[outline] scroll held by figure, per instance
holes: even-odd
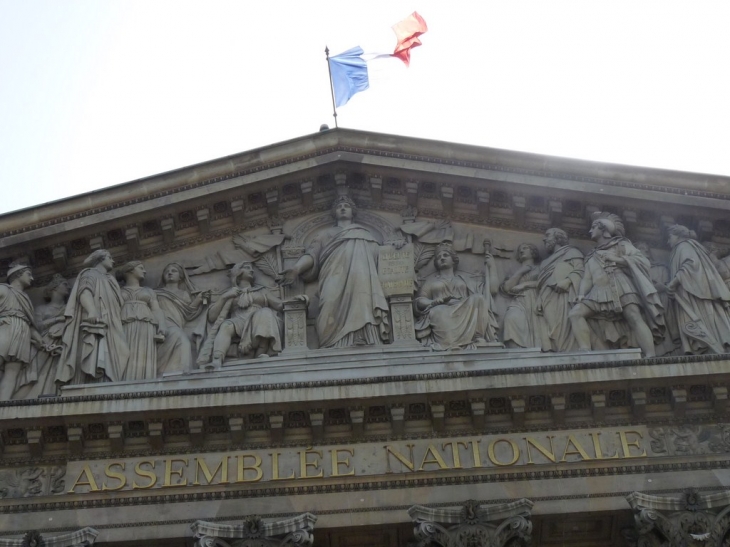
[[[34,308],[25,290],[31,286],[33,279],[30,267],[24,264],[14,263],[9,266],[6,283],[0,284],[0,401],[9,401],[18,388],[37,380],[37,372],[33,366],[31,343],[39,347],[45,346],[36,326],[34,316]]]
[[[110,253],[103,249],[97,249],[84,262],[85,268],[79,274],[69,296],[69,300],[65,310],[66,322],[62,338],[63,346],[56,381],[62,384],[79,384],[108,381],[116,382],[125,378],[129,357],[129,349],[125,337],[122,319],[122,311],[123,299],[121,290],[112,272],[114,262]]]
[[[682,350],[686,353],[698,354],[703,353],[727,353],[730,349],[730,292],[708,253],[696,240],[693,232],[684,226],[676,225],[669,228],[668,243],[672,249],[670,259],[670,280],[667,287],[674,304],[674,309],[678,323]]]
[[[625,230],[620,217],[611,213],[596,213],[589,233],[596,246],[585,258],[585,272],[579,287],[577,302],[568,315],[580,350],[603,349],[639,346],[646,357],[655,357],[655,339],[659,342],[663,338],[665,326],[662,306],[657,290],[651,280],[649,260],[624,236]]]
[[[496,342],[497,322],[491,308],[492,296],[497,293],[498,285],[495,261],[491,254],[485,254],[486,274],[479,283],[468,276],[457,272],[459,258],[449,244],[441,244],[437,248],[434,258],[436,273],[426,279],[417,293],[414,305],[417,318],[416,325],[416,337],[424,344],[436,350],[441,350],[465,348],[470,349],[485,345],[490,342]]]
[[[389,341],[390,327],[388,304],[378,276],[378,256],[379,242],[367,228],[355,222],[357,211],[355,204],[349,197],[343,196],[335,201],[332,208],[335,225],[325,230],[317,236],[292,268],[283,272],[283,284],[291,284],[301,274],[306,281],[318,280],[319,313],[315,322],[321,348],[336,348],[367,345],[379,345]]]

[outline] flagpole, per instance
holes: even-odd
[[[332,80],[331,69],[329,61],[329,50],[327,45],[325,51],[328,68],[329,77],[331,94],[332,99],[333,111],[333,115],[335,123],[336,128],[338,127],[336,106],[334,93],[334,89]]]

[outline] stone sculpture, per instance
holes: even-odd
[[[207,318],[213,325],[210,330],[208,336],[213,338],[213,356],[211,366],[220,367],[231,344],[234,336],[239,336],[238,353],[245,357],[267,357],[277,355],[282,349],[282,325],[279,313],[283,308],[283,302],[267,288],[254,283],[254,271],[252,263],[245,262],[235,265],[231,271],[232,287],[221,295],[220,299],[211,305]]]
[[[62,338],[63,346],[56,381],[62,383],[80,384],[103,381],[119,381],[125,377],[129,356],[129,349],[127,345],[122,324],[121,310],[123,301],[120,287],[111,272],[114,262],[108,250],[99,249],[93,252],[83,263],[87,268],[81,271],[71,291],[65,312],[66,322]]]
[[[60,274],[55,274],[49,284],[43,288],[43,297],[46,303],[36,308],[35,313],[36,325],[44,343],[46,349],[36,352],[34,358],[34,367],[37,372],[37,381],[23,386],[15,393],[14,398],[18,399],[33,398],[43,395],[55,395],[57,391],[55,381],[58,364],[62,348],[61,339],[66,319],[64,313],[70,290],[69,282]]]
[[[635,246],[650,260],[650,278],[657,290],[664,312],[666,330],[663,340],[655,342],[655,349],[658,356],[666,355],[674,352],[679,342],[679,335],[674,307],[671,303],[667,287],[670,278],[668,265],[655,260],[654,254],[647,243],[643,242],[638,242]]]
[[[562,352],[576,350],[576,345],[568,315],[573,304],[576,300],[580,283],[584,273],[584,258],[582,252],[569,244],[567,233],[560,228],[551,228],[546,231],[543,242],[549,256],[541,262],[538,278],[537,310],[542,338],[542,351]]]
[[[379,243],[367,228],[354,222],[357,212],[354,202],[346,196],[342,196],[334,202],[332,212],[336,225],[322,232],[311,244],[293,267],[282,273],[282,283],[291,284],[300,274],[305,274],[305,280],[318,280],[319,290],[319,313],[316,320],[320,348],[345,347],[364,345],[379,345],[389,340],[390,326],[387,301],[378,277],[377,262]]]
[[[649,260],[624,237],[625,230],[621,219],[613,213],[596,213],[589,234],[597,245],[585,258],[585,272],[579,287],[577,302],[569,313],[572,329],[580,349],[584,351],[609,347],[631,347],[635,342],[647,358],[655,356],[654,337],[661,339],[664,332],[664,321],[661,303],[656,289],[651,281],[649,271],[650,267]],[[623,318],[628,323],[628,327],[619,323]],[[593,324],[590,328],[587,319],[594,319]]]
[[[12,263],[9,268],[7,276],[7,283],[0,284],[0,401],[10,400],[17,388],[37,379],[37,372],[31,368],[31,340],[39,346],[43,346],[43,341],[35,326],[33,305],[25,290],[32,285],[33,279],[30,267],[24,264]]]
[[[497,322],[491,308],[492,296],[497,293],[498,285],[495,260],[490,253],[485,255],[487,283],[476,283],[466,276],[455,272],[460,260],[449,244],[438,245],[434,258],[434,262],[437,272],[426,280],[418,291],[414,304],[417,320],[415,325],[417,338],[424,344],[436,350],[467,348],[471,349],[496,341]]]
[[[675,225],[669,228],[668,242],[672,249],[670,260],[670,273],[671,279],[667,285],[669,295],[673,300],[682,348],[685,353],[727,353],[730,348],[730,292],[705,249],[695,240],[693,232],[681,225]]]
[[[123,304],[121,314],[125,338],[129,349],[129,362],[123,380],[131,380],[154,379],[157,375],[157,349],[156,344],[164,340],[166,329],[166,321],[157,299],[155,292],[151,288],[140,286],[146,275],[146,269],[141,261],[131,261],[117,270],[117,278],[124,278],[124,286],[121,290]]]
[[[728,288],[730,288],[730,268],[727,261],[728,257],[721,258],[722,249],[716,244],[712,242],[705,242],[702,244],[708,253],[714,265]]]
[[[167,327],[164,341],[157,348],[157,373],[159,377],[166,372],[178,371],[187,372],[191,370],[194,360],[194,350],[197,351],[205,336],[206,319],[203,311],[210,298],[210,291],[199,291],[191,282],[183,266],[175,261],[166,265],[163,270],[160,282],[156,290],[157,299],[165,317]]]
[[[511,275],[505,279],[500,289],[504,294],[512,299],[505,313],[503,327],[503,341],[506,347],[541,347],[542,339],[537,314],[537,289],[539,273],[539,252],[535,244],[523,243],[517,248],[517,259],[521,266]]]

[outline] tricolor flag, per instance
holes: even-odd
[[[365,52],[362,47],[357,46],[342,53],[329,58],[330,71],[336,107],[340,107],[347,103],[354,94],[368,89],[370,84],[367,65],[371,62],[384,58],[399,58],[408,67],[410,60],[410,50],[422,44],[418,37],[427,31],[427,26],[424,20],[416,11],[407,18],[392,26],[395,44],[392,50],[376,51]]]

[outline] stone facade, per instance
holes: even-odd
[[[60,542],[170,544],[183,540],[211,546],[307,545],[337,547],[416,545],[680,545],[682,541],[727,541],[720,501],[726,496],[730,427],[726,424],[730,356],[730,225],[726,216],[730,179],[579,161],[337,129],[0,217],[0,267],[8,276],[0,286],[0,535],[7,544]],[[699,502],[689,537],[663,523],[689,517],[654,517],[658,497],[685,496],[690,486]]]

